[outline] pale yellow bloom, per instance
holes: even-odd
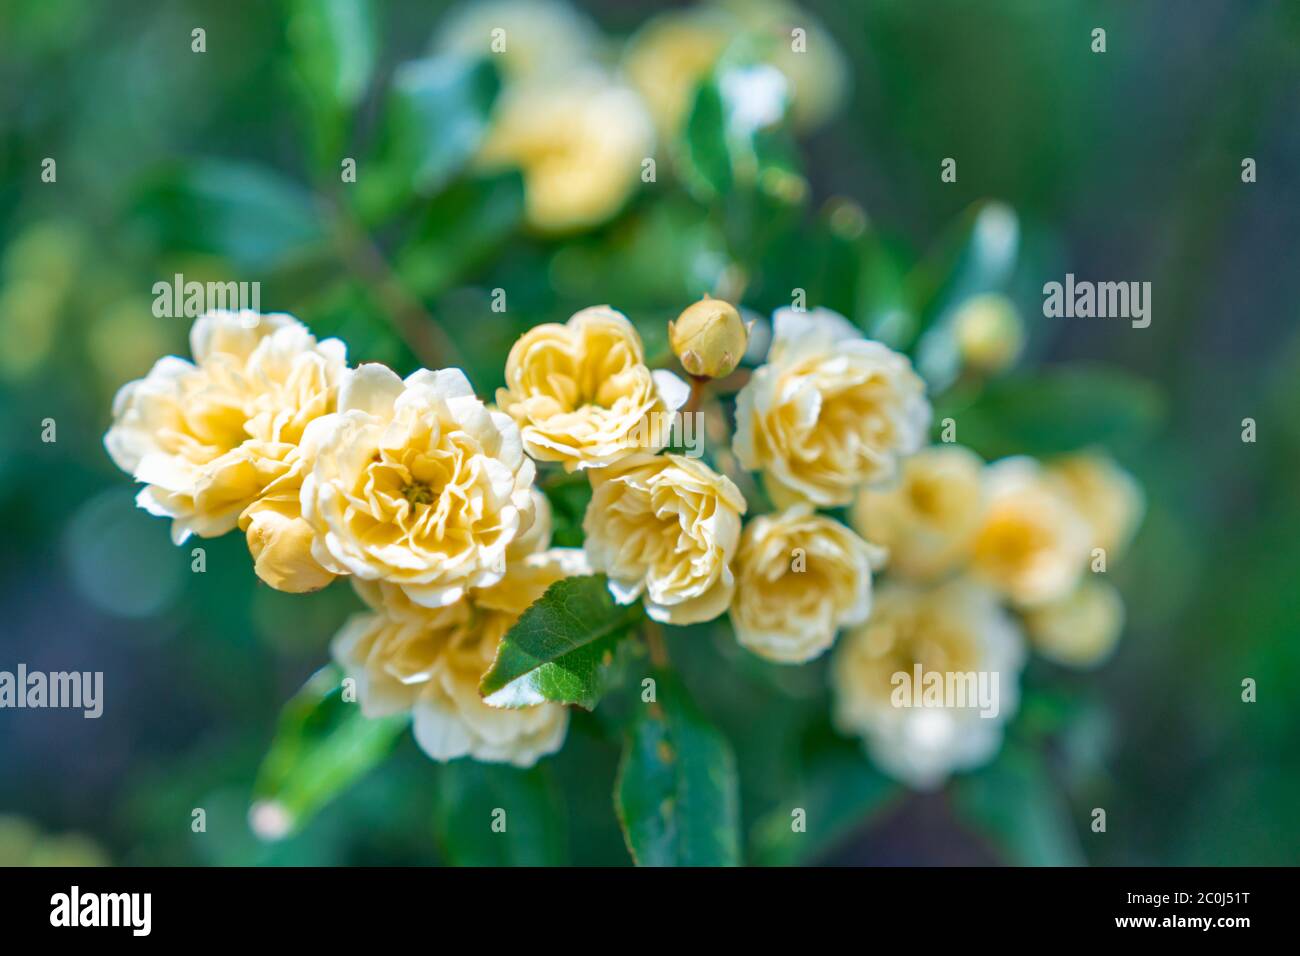
[[[1058,492],[1040,465],[1029,457],[1014,457],[993,464],[986,470],[986,509],[975,539],[972,566],[975,572],[1021,606],[1039,604],[1061,598],[1073,589],[1084,569],[1089,553],[1089,528],[1067,499]]]
[[[692,106],[698,84],[714,65],[738,26],[734,18],[720,10],[703,7],[658,15],[646,23],[631,39],[624,58],[624,70],[648,106],[661,137],[668,140],[678,132]]]
[[[731,619],[738,641],[759,656],[782,663],[800,663],[813,659],[830,647],[839,628],[862,623],[871,610],[872,568],[883,560],[883,553],[837,521],[814,513],[809,505],[799,503],[782,513],[756,517],[745,526],[736,560],[736,590],[731,606]]]
[[[192,533],[208,538],[234,529],[242,512],[265,494],[292,491],[304,464],[298,447],[308,423],[333,411],[339,383],[346,366],[345,346],[335,338],[318,342],[303,325],[289,315],[212,311],[196,319],[190,337],[194,363],[170,355],[158,361],[146,378],[128,383],[117,393],[105,446],[116,464],[146,485],[137,498],[138,504],[153,514],[172,518],[172,538],[180,544]]]
[[[1098,452],[1083,452],[1055,460],[1048,464],[1048,474],[1058,488],[1071,502],[1090,527],[1090,547],[1105,549],[1108,559],[1117,558],[1124,550],[1141,520],[1145,508],[1144,495],[1138,483],[1106,454]]]
[[[539,231],[554,232],[577,230],[600,224],[617,213],[641,181],[643,161],[652,157],[654,144],[653,125],[637,93],[598,71],[585,69],[556,78],[507,88],[499,100],[478,160],[485,169],[518,168],[524,173],[526,221]]]
[[[485,408],[460,370],[418,371],[404,381],[382,365],[366,364],[348,374],[339,392],[338,412],[314,422],[304,439],[304,454],[312,460],[301,490],[302,513],[316,533],[312,555],[329,571],[397,584],[417,603],[433,608],[457,602],[469,587],[488,587],[502,579],[509,547],[534,521],[535,503],[531,488],[535,467],[524,454],[518,429],[508,415]]]
[[[1000,747],[1004,725],[1019,705],[1018,682],[1025,658],[1023,637],[993,592],[967,578],[956,578],[936,588],[919,588],[892,582],[879,587],[868,622],[844,632],[832,659],[833,720],[841,732],[861,737],[871,758],[885,771],[912,786],[927,789],[940,785],[952,772],[973,768],[990,760]],[[981,674],[990,693],[987,702],[941,698],[935,702],[922,697],[914,679],[919,666],[922,675],[939,674],[945,682],[970,673],[966,691],[978,686]],[[918,695],[908,707],[904,688]]]
[[[459,6],[444,21],[435,40],[435,49],[471,56],[492,57],[510,82],[526,82],[569,71],[594,56],[599,35],[591,20],[570,5],[556,0],[476,0]]]
[[[803,313],[786,307],[775,312],[773,341],[767,363],[759,368],[738,395],[733,449],[744,468],[763,472],[767,488],[780,505],[803,499],[820,506],[848,505],[861,485],[892,480],[900,457],[916,452],[925,441],[931,414],[923,383],[906,357],[864,337],[843,317],[825,308]]]
[[[357,591],[373,610],[353,616],[331,643],[333,656],[355,682],[363,713],[371,717],[411,712],[416,743],[432,758],[441,762],[468,755],[476,760],[528,766],[562,746],[567,727],[567,710],[561,705],[548,702],[522,707],[500,708],[487,705],[478,692],[480,680],[493,662],[501,639],[522,613],[557,579],[590,572],[580,549],[553,549],[511,561],[504,577],[491,587],[473,591],[458,603],[433,610],[413,603],[402,589],[386,582],[353,579]]]
[[[665,13],[653,18],[632,37],[624,57],[624,70],[649,105],[658,130],[665,139],[675,134],[687,120],[699,84],[716,64],[731,40],[751,30],[767,40],[759,53],[783,75],[790,90],[793,121],[799,129],[807,131],[821,125],[840,108],[847,92],[849,76],[847,63],[837,44],[821,23],[796,6],[776,0],[737,0],[727,3]]]
[[[746,502],[735,484],[700,461],[675,455],[654,456],[640,452],[604,469],[590,472],[593,494],[584,519],[585,547],[593,569],[608,574],[610,590],[619,602],[628,605],[644,594],[647,614],[656,621],[679,625],[710,620],[726,611],[735,586],[731,563],[738,544]]]
[[[983,464],[976,454],[960,445],[933,445],[904,460],[897,479],[887,486],[862,488],[851,511],[851,523],[864,538],[887,549],[889,573],[923,580],[947,573],[968,560],[983,511]]]
[[[1024,616],[1033,646],[1042,655],[1061,664],[1078,667],[1094,666],[1109,658],[1117,644],[1124,624],[1124,609],[1121,597],[1113,586],[1097,577],[1089,575],[1066,597],[1050,603],[1026,610]]]
[[[567,471],[604,467],[640,449],[656,452],[668,442],[673,413],[687,401],[689,388],[668,371],[651,372],[645,364],[641,338],[626,317],[605,305],[576,312],[565,324],[550,323],[533,327],[517,340],[509,353],[505,373],[506,387],[497,391],[497,405],[518,423],[526,452],[537,460],[562,462]]]
[[[953,317],[953,334],[964,365],[984,373],[997,373],[1011,366],[1019,356],[1024,346],[1024,331],[1023,322],[1011,301],[1000,294],[988,294],[973,297],[965,302]]]

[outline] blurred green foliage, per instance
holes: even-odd
[[[502,83],[490,60],[428,55],[439,12],[413,0],[252,3],[0,0],[0,513],[4,526],[1,664],[106,671],[107,716],[0,714],[0,811],[92,836],[115,864],[627,863],[610,796],[670,795],[733,746],[739,784],[710,798],[733,806],[742,843],[664,826],[635,836],[637,856],[698,862],[1294,863],[1300,854],[1300,680],[1299,342],[1294,277],[1300,274],[1300,13],[1292,3],[888,0],[811,4],[853,63],[852,98],[832,125],[799,139],[788,125],[739,136],[718,73],[754,62],[742,47],[699,85],[680,140],[619,216],[591,231],[548,238],[525,229],[521,177],[471,168]],[[500,385],[505,352],[523,329],[607,301],[637,321],[652,361],[665,358],[664,322],[704,291],[728,290],[761,317],[801,290],[895,347],[910,349],[963,428],[962,440],[986,456],[1107,446],[1148,488],[1148,519],[1117,577],[1131,620],[1118,655],[1095,674],[1033,664],[1022,709],[999,760],[929,799],[904,793],[826,726],[825,661],[790,670],[747,656],[722,627],[670,633],[670,654],[699,708],[626,731],[619,701],[574,717],[565,750],[533,770],[431,762],[384,721],[323,745],[314,734],[341,717],[327,695],[292,697],[323,661],[328,638],[358,602],[345,586],[293,597],[257,584],[240,540],[208,541],[205,574],[142,513],[100,447],[114,390],[167,352],[184,354],[187,320],[154,317],[150,289],[178,272],[193,280],[260,280],[263,309],[288,311],[349,345],[351,361],[382,361],[405,373],[430,360],[463,366],[484,398]],[[1028,319],[1025,368],[987,384],[963,380],[951,362],[951,317],[963,300],[1005,291]],[[1041,318],[1040,285],[1067,272],[1154,281],[1155,321],[1147,331]],[[311,821],[281,842],[260,842],[245,821],[251,800],[274,798]],[[549,485],[558,545],[579,543],[586,482]],[[587,8],[614,36],[625,36],[657,11],[655,4],[601,2]],[[487,840],[480,814],[504,801],[523,808],[504,840]],[[1109,29],[1109,52],[1091,55],[1086,38],[1097,23]],[[32,823],[5,824],[14,846],[34,842]],[[1258,159],[1259,182],[1240,183],[1240,158]],[[1108,809],[1108,833],[1088,830],[1092,807]],[[807,810],[807,840],[790,831],[793,809]],[[939,181],[943,158],[958,158],[957,183]],[[357,160],[356,185],[340,180],[341,156]],[[1258,703],[1240,702],[1245,677],[1259,682]],[[665,739],[683,760],[675,770],[660,762]],[[1258,442],[1240,441],[1246,417],[1258,420]],[[44,419],[57,421],[57,443],[39,441]],[[206,29],[207,52],[191,52],[194,27]],[[57,182],[41,181],[43,159],[57,160]],[[509,290],[507,311],[490,307],[496,288]],[[193,809],[205,808],[206,833],[192,830]],[[624,733],[637,742],[620,771]]]

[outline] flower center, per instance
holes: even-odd
[[[437,496],[429,484],[421,481],[413,481],[404,485],[401,490],[402,495],[411,505],[432,504]]]

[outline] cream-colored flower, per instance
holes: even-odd
[[[171,356],[160,359],[146,377],[123,385],[114,400],[113,423],[103,441],[115,464],[146,485],[136,502],[151,513],[172,518],[172,538],[178,545],[191,534],[210,538],[234,529],[242,512],[267,492],[294,488],[303,465],[298,446],[309,422],[333,411],[339,382],[346,367],[346,347],[335,338],[318,342],[305,327],[290,315],[213,311],[197,318],[189,334],[194,362]]]
[[[713,66],[737,29],[738,23],[723,10],[704,7],[661,14],[648,21],[631,39],[624,57],[624,70],[649,108],[661,137],[668,141],[681,128],[692,105],[697,86]]]
[[[744,529],[736,561],[736,590],[731,606],[731,619],[738,641],[759,656],[782,663],[800,663],[813,659],[830,647],[839,628],[865,622],[871,606],[872,567],[881,564],[885,554],[833,519],[814,513],[809,505],[799,503],[782,513],[755,517]]]
[[[1124,607],[1119,593],[1112,585],[1094,576],[1085,576],[1075,590],[1062,599],[1026,610],[1024,618],[1034,648],[1045,657],[1065,665],[1077,667],[1090,667],[1101,663],[1113,653],[1123,629]]]
[[[679,625],[711,620],[726,611],[735,586],[731,563],[738,544],[746,501],[733,482],[698,460],[677,456],[639,453],[590,474],[593,493],[584,518],[585,547],[593,569],[608,574],[610,590],[619,602],[628,605],[644,594],[647,614],[656,621]]]
[[[598,225],[616,214],[640,182],[643,161],[653,155],[654,139],[653,126],[639,95],[597,70],[582,70],[556,78],[506,88],[498,103],[478,160],[485,169],[520,168],[524,178],[526,219],[531,226],[545,232],[566,232]]]
[[[622,314],[604,305],[580,310],[564,324],[552,323],[535,326],[517,340],[508,356],[505,373],[506,387],[497,391],[497,404],[519,424],[526,452],[537,460],[562,462],[567,471],[604,467],[638,450],[659,451],[668,441],[673,415],[689,398],[689,388],[669,371],[650,371],[645,364],[642,342],[634,326]]]
[[[1025,658],[1023,637],[993,592],[966,578],[958,578],[928,590],[892,582],[879,587],[870,618],[864,625],[847,630],[834,651],[831,672],[835,724],[843,733],[861,736],[872,759],[884,770],[913,787],[927,789],[939,786],[952,772],[973,768],[992,758],[1000,746],[1004,725],[1018,707],[1018,682]],[[929,673],[965,686],[956,696],[929,700],[923,692]],[[989,696],[979,700],[981,681]],[[915,686],[918,667],[922,686]]]
[[[1057,487],[1071,502],[1088,524],[1091,532],[1090,548],[1104,548],[1109,559],[1117,558],[1124,550],[1141,520],[1145,507],[1144,495],[1139,484],[1106,454],[1099,452],[1084,452],[1058,459],[1048,464],[1048,474]]]
[[[975,453],[959,445],[933,445],[904,460],[897,478],[890,486],[862,488],[851,511],[852,526],[867,540],[886,548],[890,573],[923,580],[947,573],[968,559],[983,511],[983,463]]]
[[[1047,602],[1067,595],[1077,583],[1088,559],[1090,535],[1086,524],[1067,499],[1057,491],[1040,465],[1029,457],[1013,457],[995,463],[986,470],[986,508],[973,546],[972,569],[1016,603],[1027,606]]]
[[[864,337],[844,317],[824,308],[805,313],[784,307],[774,314],[775,332],[767,363],[756,370],[737,398],[736,431],[732,447],[744,468],[762,471],[767,488],[780,505],[803,499],[822,507],[849,504],[861,484],[888,481],[895,475],[898,459],[919,449],[925,440],[931,414],[923,383],[906,357]]]
[[[463,602],[432,610],[413,603],[402,589],[386,582],[353,579],[356,590],[373,610],[353,616],[332,642],[332,655],[356,682],[361,711],[371,718],[410,711],[417,743],[432,758],[442,762],[466,756],[482,761],[528,766],[562,746],[567,727],[567,709],[549,702],[524,707],[500,708],[487,705],[478,693],[479,682],[495,658],[501,639],[526,608],[558,579],[590,572],[581,550],[556,548],[511,561],[504,577],[491,587],[471,592]]]
[[[774,0],[736,0],[728,3],[665,13],[653,18],[632,37],[624,57],[624,70],[649,105],[658,130],[665,139],[675,134],[686,120],[698,85],[715,65],[732,39],[751,30],[771,41],[759,52],[783,75],[791,91],[791,110],[795,126],[802,130],[814,130],[838,110],[847,93],[849,72],[845,58],[832,37],[818,21],[794,5]]]
[[[384,366],[367,364],[348,374],[339,391],[338,412],[314,422],[304,438],[304,454],[312,460],[301,490],[302,514],[316,532],[312,554],[328,570],[369,580],[383,579],[400,586],[417,603],[434,608],[459,601],[467,588],[492,586],[503,577],[508,547],[530,528],[536,506],[531,488],[535,467],[523,453],[518,429],[508,415],[485,408],[460,370],[418,371],[404,381]]]
[[[591,20],[570,5],[556,0],[477,0],[458,6],[445,20],[434,42],[434,49],[478,57],[492,57],[494,63],[499,62],[508,80],[526,82],[569,71],[594,56],[599,36]]]

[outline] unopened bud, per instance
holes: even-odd
[[[979,372],[988,373],[1000,372],[1010,366],[1020,354],[1024,343],[1023,323],[1013,304],[1004,296],[997,294],[986,294],[971,298],[961,306],[953,321],[954,335],[963,364]]]
[[[676,320],[669,323],[669,338],[672,349],[688,373],[697,377],[720,378],[733,372],[747,349],[748,332],[736,308],[725,301],[706,297],[683,311]]]

